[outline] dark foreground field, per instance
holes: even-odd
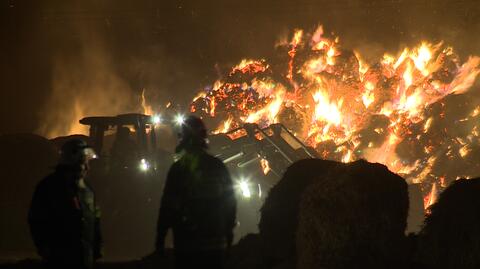
[[[403,268],[449,268],[480,269],[480,179],[458,180],[444,191],[437,202],[430,209],[425,224],[417,236],[406,236],[408,218],[412,208],[423,207],[420,194],[420,206],[412,202],[412,193],[404,179],[389,171],[384,165],[358,161],[347,164],[317,159],[310,159],[297,162],[290,166],[282,178],[270,191],[260,211],[259,233],[245,236],[230,251],[226,269],[292,269]],[[161,192],[161,182],[144,178],[136,184],[115,178],[108,181],[100,197],[110,197],[114,201],[122,201],[130,197],[125,206],[104,202],[111,223],[104,223],[103,229],[106,235],[106,253],[116,247],[123,247],[115,252],[127,262],[99,262],[97,269],[116,268],[173,268],[173,256],[170,250],[165,257],[150,255],[140,259],[131,258],[145,256],[153,242],[159,198],[140,200],[134,197],[150,198]],[[51,151],[50,141],[34,136],[16,136],[2,138],[4,148],[12,148],[11,155],[0,155],[6,177],[1,188],[0,204],[2,219],[0,227],[0,250],[34,250],[24,246],[31,245],[26,220],[26,212],[34,185],[44,175],[55,162],[55,152]],[[24,260],[14,263],[2,263],[0,268],[24,269],[43,268],[39,260]],[[27,169],[18,165],[31,158],[38,159]],[[114,214],[127,211],[138,218],[120,218]],[[135,243],[138,238],[148,243],[144,249],[134,248]],[[118,188],[127,190],[118,197],[113,196]],[[140,219],[136,208],[152,208],[143,212]],[[149,196],[144,194],[151,190],[157,190]],[[139,189],[126,188],[132,186],[143,186]],[[132,256],[132,252],[144,254]],[[151,220],[146,223],[137,219]],[[134,202],[136,206],[125,207]],[[16,194],[12,190],[22,190]]]

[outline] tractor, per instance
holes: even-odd
[[[87,117],[80,120],[81,124],[89,126],[89,142],[97,153],[100,161],[107,169],[138,169],[143,172],[151,172],[157,170],[159,158],[165,156],[159,156],[160,152],[157,146],[157,142],[155,126],[159,123],[157,117],[136,113],[112,116]]]

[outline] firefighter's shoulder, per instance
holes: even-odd
[[[52,173],[44,177],[37,183],[36,188],[37,189],[43,190],[44,189],[48,189],[52,187],[55,184],[56,180],[57,182],[55,173]]]
[[[35,188],[37,193],[42,194],[50,195],[63,191],[66,184],[62,177],[56,172],[52,172],[52,173],[43,178],[37,183],[36,188]]]

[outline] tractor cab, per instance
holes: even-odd
[[[155,169],[156,165],[156,155],[157,150],[155,128],[156,121],[154,117],[142,114],[133,114],[134,113],[114,116],[87,117],[80,120],[81,124],[89,126],[89,137],[90,143],[97,153],[99,159],[109,167],[114,169],[119,168],[125,169],[134,167],[143,170]]]

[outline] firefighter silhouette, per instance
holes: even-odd
[[[228,249],[232,244],[236,213],[236,202],[231,179],[228,171],[223,162],[207,153],[207,131],[202,120],[191,115],[184,122],[181,129],[181,139],[176,151],[182,156],[169,169],[160,207],[157,234],[156,248],[159,253],[164,253],[166,232],[171,228],[173,232],[174,243],[175,263],[175,268],[223,268],[224,259]]]
[[[87,269],[92,268],[95,260],[101,257],[101,238],[99,225],[100,215],[99,210],[96,205],[94,192],[84,179],[88,171],[88,161],[96,156],[93,151],[84,141],[77,139],[68,140],[62,147],[60,160],[54,172],[39,182],[34,193],[29,212],[29,223],[32,237],[38,253],[46,263],[48,268],[54,268]]]

